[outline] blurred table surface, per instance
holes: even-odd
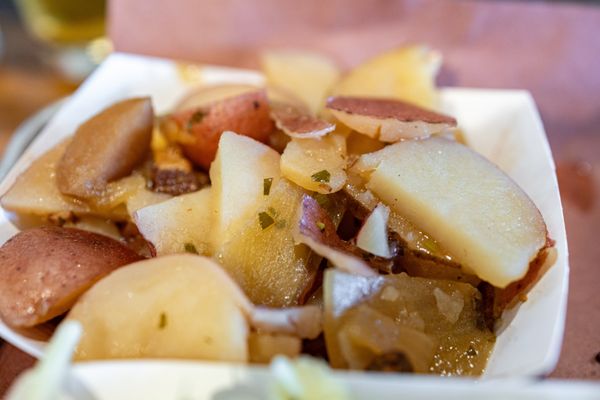
[[[533,2],[407,1],[376,0],[350,3],[342,0],[290,2],[263,0],[251,4],[241,0],[180,0],[166,4],[163,0],[114,0],[109,5],[110,33],[118,50],[241,67],[257,67],[257,53],[266,48],[298,48],[318,51],[331,56],[346,69],[379,52],[405,43],[422,42],[440,50],[445,61],[440,77],[441,85],[495,88],[523,88],[531,91],[540,109],[556,162],[568,233],[571,273],[567,321],[561,358],[551,378],[600,379],[600,364],[595,359],[600,350],[600,228],[600,72],[600,7],[586,4]],[[4,148],[14,128],[26,117],[47,103],[72,91],[75,86],[25,57],[0,64],[0,150]],[[19,371],[33,364],[33,359],[8,344],[0,346],[0,396]],[[5,31],[13,22],[3,20],[0,8],[0,21],[8,47],[24,40],[19,33]]]

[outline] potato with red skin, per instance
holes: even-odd
[[[0,249],[0,316],[4,322],[13,327],[31,327],[51,319],[69,310],[80,296],[99,279],[122,266],[144,258],[117,240],[95,233],[72,228],[48,227],[41,227],[22,231],[7,241]]]
[[[150,97],[128,99],[114,104],[89,119],[78,128],[56,167],[56,183],[61,193],[83,199],[95,198],[101,196],[108,183],[128,175],[145,159],[150,148],[150,143],[154,120],[154,114]]]
[[[216,155],[220,136],[225,131],[232,131],[264,143],[268,141],[269,135],[275,128],[269,114],[270,110],[265,90],[258,90],[223,99],[203,107],[186,110],[173,114],[172,118],[178,125],[179,129],[187,132],[187,136],[179,135],[181,145],[185,155],[198,165],[208,170]]]

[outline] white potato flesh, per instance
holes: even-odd
[[[398,99],[413,103],[426,108],[438,109],[438,94],[435,87],[435,78],[441,65],[441,58],[439,54],[423,46],[410,46],[387,52],[365,62],[354,69],[337,84],[332,93],[339,96],[359,96]]]
[[[339,79],[340,75],[338,67],[330,60],[320,55],[312,53],[295,51],[272,51],[264,54],[262,58],[262,69],[266,76],[269,85],[291,92],[304,102],[313,114],[318,114],[323,107],[327,94]]]
[[[283,355],[290,358],[294,358],[300,355],[302,344],[301,339],[295,336],[287,335],[277,335],[261,333],[251,333],[249,337],[249,361],[252,363],[267,364],[271,362],[272,358],[278,355]]]
[[[118,358],[180,358],[245,362],[248,358],[248,324],[246,318],[252,307],[241,291],[220,267],[208,258],[190,255],[172,255],[142,261],[120,268],[95,284],[77,303],[66,318],[79,321],[83,328],[83,335],[75,353],[75,360],[113,359]]]
[[[388,221],[390,212],[388,207],[380,203],[379,203],[366,219],[357,236],[357,247],[377,256],[386,258],[390,258],[391,254],[388,241]]]
[[[302,189],[285,179],[281,179],[272,186],[269,193],[260,203],[260,208],[256,210],[246,219],[236,226],[236,233],[229,236],[220,248],[215,250],[215,257],[239,284],[254,304],[275,307],[287,307],[297,305],[302,295],[312,283],[317,271],[319,259],[312,256],[309,248],[295,243],[292,232],[296,224],[296,212],[304,193]]]
[[[248,137],[231,132],[224,132],[220,139],[217,155],[210,168],[210,176],[212,184],[212,214],[213,244],[216,249],[235,233],[241,222],[252,218],[264,197],[265,179],[271,180],[271,185],[275,185],[280,175],[279,169],[280,157],[276,151],[269,147]]]
[[[311,139],[292,139],[287,145],[281,157],[281,174],[289,180],[306,189],[325,194],[333,193],[342,189],[346,183],[347,177],[345,169],[347,156],[345,137],[339,134],[330,134],[326,137]]]
[[[162,255],[187,252],[195,252],[205,255],[211,255],[210,243],[211,225],[211,188],[205,188],[198,191],[174,197],[161,203],[142,208],[134,213],[134,220],[142,236],[154,246],[157,255]]]
[[[367,187],[386,204],[401,215],[405,216],[417,226],[427,232],[467,270],[495,286],[502,288],[526,275],[530,263],[546,243],[546,227],[542,217],[535,205],[520,187],[496,166],[472,150],[458,143],[442,138],[433,137],[425,140],[399,142],[382,150],[382,157],[370,157],[381,160],[370,176]]]
[[[33,162],[28,169],[18,177],[13,185],[1,199],[2,206],[7,210],[23,214],[46,215],[71,212],[82,213],[91,213],[90,207],[80,200],[62,194],[58,189],[55,178],[56,164],[61,158],[69,141],[65,141],[51,149]]]
[[[396,142],[403,139],[423,138],[435,134],[440,133],[449,128],[449,125],[444,123],[430,123],[423,121],[403,121],[393,118],[379,118],[367,115],[353,114],[336,110],[331,110],[332,114],[341,122],[347,126],[371,138],[377,139],[383,142]]]

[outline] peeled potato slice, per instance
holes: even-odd
[[[357,247],[358,247],[375,255],[386,258],[391,258],[391,253],[388,241],[388,228],[389,208],[380,203],[374,209],[364,222],[357,236]]]
[[[438,94],[435,87],[435,78],[441,65],[441,57],[439,53],[422,46],[415,45],[401,48],[376,56],[355,68],[338,83],[333,90],[333,94],[337,96],[353,96],[398,99],[430,109],[438,109]]]
[[[456,142],[441,138],[433,137],[425,140],[400,142],[382,149],[380,161],[370,176],[366,186],[388,206],[430,234],[466,269],[494,286],[502,288],[514,281],[521,279],[527,272],[530,264],[546,244],[547,238],[546,226],[539,210],[523,190],[496,166],[472,150]]]
[[[456,119],[398,100],[351,97],[333,97],[328,99],[327,107],[338,120],[358,132],[379,140],[383,142],[396,142],[402,139],[424,138],[444,131],[456,125]]]
[[[332,134],[320,139],[293,139],[287,145],[281,157],[280,168],[283,176],[305,189],[325,194],[333,193],[342,189],[346,181],[347,177],[345,170],[346,166],[346,151],[345,138],[338,134]]]
[[[139,260],[143,258],[120,242],[106,236],[78,229],[53,227],[43,227],[23,231],[6,242],[0,249],[0,315],[7,324],[16,327],[31,327],[51,319],[67,311],[74,304],[78,297],[98,280],[115,269],[129,263]]]
[[[73,212],[80,214],[86,214],[91,213],[91,207],[81,200],[62,194],[59,190],[56,183],[56,166],[61,158],[68,144],[68,140],[59,144],[38,158],[21,174],[17,178],[15,182],[3,196],[0,201],[4,209],[22,214],[31,214],[41,216],[46,216],[56,214],[66,214]]]
[[[313,114],[317,114],[322,109],[326,97],[333,86],[338,80],[340,75],[338,68],[331,60],[317,54],[295,51],[270,51],[262,55],[261,64],[269,85],[287,90],[295,95],[308,105],[309,109]]]
[[[115,272],[99,282],[83,296],[66,318],[79,321],[83,327],[83,335],[75,354],[75,359],[82,360],[117,358],[168,358],[172,357],[245,362],[248,357],[247,338],[249,329],[246,316],[253,307],[240,290],[219,266],[207,258],[189,255],[171,255],[135,263]]]
[[[136,211],[133,218],[141,234],[153,245],[157,255],[189,252],[206,255],[211,253],[210,239],[211,227],[211,188],[206,188],[199,191],[178,196],[161,203],[142,208]]]

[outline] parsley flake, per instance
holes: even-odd
[[[260,225],[263,230],[266,229],[275,223],[275,220],[268,213],[264,212],[260,212],[258,215]]]
[[[167,326],[167,317],[166,313],[162,312],[161,313],[159,319],[159,321],[158,328],[162,330],[163,329]]]
[[[311,175],[312,180],[316,182],[323,182],[327,183],[330,181],[331,175],[329,171],[325,170],[321,170]]]
[[[265,178],[263,181],[263,195],[267,196],[268,195],[270,194],[271,187],[273,182],[273,178]]]
[[[193,254],[199,254],[194,244],[189,242],[184,244],[184,248],[185,252]]]
[[[325,229],[325,224],[323,222],[319,221],[318,222],[317,220],[316,225],[319,229],[320,231],[324,231]]]
[[[200,110],[193,113],[187,122],[187,129],[190,130],[193,126],[194,125],[202,122],[202,121],[206,115],[205,111]]]

